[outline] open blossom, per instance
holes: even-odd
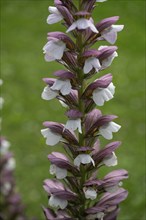
[[[58,22],[62,20],[63,18],[63,17],[56,7],[54,7],[50,6],[49,9],[50,14],[47,19],[47,23],[49,24],[53,24]]]
[[[65,209],[68,204],[67,200],[65,200],[61,199],[56,196],[51,195],[50,199],[49,200],[49,205],[53,207],[58,208]]]
[[[112,166],[116,166],[117,164],[117,157],[113,151],[111,154],[111,155],[106,156],[103,160],[102,163],[109,167]]]
[[[58,91],[54,91],[48,86],[46,86],[43,91],[41,95],[42,99],[46,100],[50,100],[55,98],[58,94]]]
[[[85,62],[83,70],[85,74],[89,73],[93,68],[97,71],[95,72],[99,72],[99,71],[101,67],[101,65],[98,58],[93,57],[89,57],[91,58],[88,58]]]
[[[82,113],[76,110],[72,110],[74,109],[67,111],[66,114],[67,115],[69,119],[66,124],[65,127],[66,128],[70,130],[75,131],[77,128],[80,134],[81,133],[82,133],[81,125],[81,121]]]
[[[96,200],[97,194],[96,190],[95,190],[91,188],[87,188],[84,192],[85,193],[85,197],[88,199],[94,200],[95,198]]]
[[[100,133],[104,138],[109,140],[112,139],[113,135],[111,134],[114,132],[118,132],[121,127],[121,126],[114,122],[110,122],[100,127],[99,130]]]
[[[82,164],[87,164],[92,163],[94,167],[95,165],[94,160],[92,158],[89,154],[79,154],[74,160],[74,165],[79,167],[81,163]]]
[[[57,39],[53,39],[49,41],[48,41],[46,45],[43,48],[43,49],[45,56],[45,60],[48,62],[56,60],[60,60],[63,56],[63,54],[66,49],[66,44],[62,41]]]
[[[100,87],[94,90],[93,93],[93,99],[95,103],[99,106],[103,106],[104,102],[107,101],[111,100],[112,99],[115,92],[115,85],[114,87],[113,83],[110,83],[108,87],[106,88],[100,88]]]
[[[89,19],[81,18],[79,19],[74,22],[73,23],[68,29],[66,32],[67,32],[67,33],[76,29],[76,28],[80,30],[84,30],[88,28],[90,28],[93,32],[98,33],[98,31],[93,23],[92,19]]]
[[[57,165],[53,164],[51,165],[50,166],[50,174],[53,174],[51,175],[55,174],[58,180],[59,179],[64,179],[67,175],[67,170],[56,166]]]
[[[125,25],[111,25],[111,26],[107,28],[101,32],[101,38],[105,39],[106,41],[112,44],[114,44],[116,42],[117,38],[117,32],[119,32],[123,30],[124,26]]]
[[[41,133],[44,137],[45,139],[46,137],[46,144],[52,146],[56,145],[58,142],[59,144],[59,142],[62,138],[62,136],[58,134],[53,132],[48,128],[44,129],[43,130],[42,128]]]
[[[71,89],[72,87],[69,79],[64,80],[58,79],[57,79],[53,85],[51,88],[50,86],[51,90],[58,91],[60,91],[62,95],[66,95],[70,93],[71,91]]]
[[[108,0],[106,0],[96,0],[96,2],[104,2]]]
[[[102,69],[106,68],[110,66],[115,57],[118,57],[118,53],[115,51],[116,52],[112,52],[114,53],[112,54],[106,58],[107,59],[102,60],[101,65],[102,63]],[[101,50],[108,47],[106,46],[101,46],[97,49],[100,50]]]

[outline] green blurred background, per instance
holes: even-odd
[[[51,26],[46,24],[46,19],[48,15],[48,6],[53,4],[51,0],[1,0],[1,77],[4,81],[2,92],[5,102],[3,113],[3,127],[2,134],[7,136],[12,145],[11,149],[15,154],[17,164],[16,175],[17,185],[26,206],[26,211],[29,216],[37,216],[39,220],[44,220],[41,208],[42,204],[47,205],[47,197],[43,190],[42,185],[43,180],[49,177],[49,163],[47,159],[47,154],[52,150],[57,150],[57,147],[47,147],[40,133],[42,126],[42,122],[46,120],[52,120],[62,122],[66,121],[64,114],[64,108],[55,100],[48,102],[40,99],[40,95],[45,84],[41,81],[43,77],[51,77],[53,71],[57,70],[62,67],[54,62],[47,64],[44,60],[42,52],[42,48],[46,42],[46,36],[48,31],[62,30],[66,29],[59,24]],[[144,43],[144,37],[145,23],[144,14],[145,2],[142,0],[134,0],[115,1],[109,0],[108,2],[99,4],[94,13],[94,17],[97,22],[103,18],[116,15],[120,16],[119,24],[125,24],[125,28],[123,32],[119,33],[119,38],[117,42],[119,55],[115,60],[110,68],[102,73],[113,73],[114,79],[113,81],[117,88],[115,98],[104,105],[101,109],[104,114],[116,114],[120,116],[117,122],[123,126],[119,133],[114,135],[114,140],[122,140],[123,143],[117,152],[119,163],[118,168],[126,168],[129,172],[129,179],[124,182],[124,187],[128,189],[129,193],[128,199],[121,204],[122,210],[119,216],[119,220],[145,220],[144,209],[144,177],[145,173],[144,136],[144,62],[145,58]]]

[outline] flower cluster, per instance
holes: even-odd
[[[53,73],[56,78],[44,78],[43,80],[46,84],[41,96],[45,100],[58,99],[62,106],[66,108],[65,114],[68,118],[65,124],[49,121],[43,123],[45,128],[40,131],[46,140],[46,144],[50,146],[54,146],[59,143],[61,143],[67,155],[55,151],[48,155],[50,163],[50,174],[55,177],[51,179],[44,180],[44,188],[48,195],[49,199],[48,203],[49,207],[43,209],[47,220],[56,219],[82,219],[114,220],[118,214],[119,210],[119,203],[123,201],[127,196],[127,191],[121,187],[121,181],[129,177],[127,171],[123,169],[112,171],[102,178],[100,168],[104,166],[108,167],[117,166],[118,160],[115,151],[122,144],[118,141],[110,142],[104,147],[100,147],[100,139],[104,138],[110,141],[113,137],[113,133],[118,132],[121,126],[114,121],[118,117],[114,115],[103,115],[101,111],[95,107],[102,106],[114,97],[115,87],[112,81],[112,73],[100,76],[101,72],[109,67],[118,55],[116,46],[103,45],[98,48],[94,49],[92,47],[94,43],[99,42],[114,44],[117,38],[117,33],[123,29],[123,25],[115,25],[119,18],[118,16],[106,18],[95,24],[91,16],[93,10],[96,2],[103,2],[106,0],[77,0],[76,5],[74,0],[54,0],[54,6],[49,7],[50,14],[47,19],[47,24],[53,24],[62,21],[67,30],[66,33],[60,32],[54,32],[48,33],[47,42],[43,49],[46,62],[55,61],[63,65],[63,69],[57,71]],[[91,78],[97,74],[98,78],[91,82]]]
[[[0,136],[0,196],[0,219],[3,220],[28,220],[28,219],[25,214],[25,209],[23,204],[21,198],[20,194],[17,192],[16,187],[14,172],[14,171],[16,164],[13,154],[9,151],[10,145],[10,141],[9,143],[5,137]],[[4,101],[4,100],[1,96],[0,99],[0,108],[2,109]],[[1,79],[0,82],[0,86],[1,86],[3,82]],[[2,117],[1,120],[2,122]]]

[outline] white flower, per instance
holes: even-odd
[[[2,109],[4,102],[4,100],[1,96],[0,98],[0,109]]]
[[[49,200],[49,205],[53,207],[58,208],[65,209],[68,203],[68,201],[66,200],[61,199],[55,196],[51,195],[50,199]]]
[[[10,158],[7,162],[5,166],[5,170],[6,169],[11,171],[12,169],[13,171],[16,166],[16,162],[14,158]]]
[[[94,57],[88,57],[90,58],[86,59],[83,70],[85,74],[89,73],[94,67],[97,72],[100,70],[101,66],[100,62],[98,61],[100,60]]]
[[[44,137],[45,139],[46,137],[46,144],[52,146],[56,145],[62,138],[62,136],[58,134],[53,133],[49,128],[45,128],[47,129],[43,129],[42,128],[41,133]]]
[[[101,32],[101,37],[103,38],[110,43],[113,44],[116,42],[117,38],[117,32],[119,32],[123,30],[124,26],[125,25],[111,25],[110,27],[106,29]]]
[[[53,40],[48,41],[46,45],[43,48],[43,50],[45,54],[45,60],[49,62],[52,61],[59,59],[61,59],[65,50],[66,50],[66,44],[64,42],[57,39],[53,39]]]
[[[117,159],[117,157],[113,151],[112,154],[104,158],[102,162],[104,162],[102,163],[109,167],[112,166],[116,166],[118,164]]]
[[[0,154],[2,154],[3,155],[7,153],[10,146],[10,144],[7,140],[3,140],[1,141]]]
[[[74,165],[79,167],[81,163],[84,164],[88,164],[92,162],[93,166],[95,166],[95,163],[91,156],[88,154],[79,154],[74,160]]]
[[[68,32],[72,31],[77,28],[80,30],[81,30],[85,29],[90,28],[93,32],[98,33],[98,31],[92,21],[92,19],[89,19],[81,18],[79,19],[74,22],[73,23],[67,30],[66,32],[68,33]]]
[[[110,83],[108,87],[106,88],[98,88],[93,91],[93,99],[95,103],[99,106],[103,106],[104,102],[107,101],[111,100],[112,99],[115,92],[115,85],[114,87],[113,83]]]
[[[96,2],[104,2],[108,0],[106,0],[96,0]]]
[[[58,95],[58,91],[54,91],[48,86],[46,86],[43,91],[41,95],[42,99],[46,100],[50,100],[54,98]]]
[[[77,129],[78,129],[79,133],[82,133],[81,124],[81,119],[79,118],[77,119],[69,119],[66,124],[65,127],[67,129],[74,131]]]
[[[61,169],[63,168],[58,167],[54,164],[51,164],[50,167],[50,174],[54,175],[55,174],[58,180],[59,179],[64,179],[67,175],[67,170],[65,169]]]
[[[111,140],[113,137],[112,132],[118,132],[121,127],[121,126],[117,124],[114,122],[111,122],[107,123],[107,124],[100,127],[99,130],[100,134],[106,139]]]
[[[94,200],[95,198],[96,200],[97,194],[97,193],[94,189],[90,188],[89,188],[83,193],[85,193],[85,197],[88,199]]]
[[[98,220],[103,220],[105,214],[102,212],[100,212],[96,214],[96,218],[98,218]]]
[[[59,91],[63,94],[61,95],[66,95],[70,93],[72,88],[71,84],[69,79],[64,80],[58,79],[57,79],[53,85],[54,86],[49,87],[53,90],[61,90]]]
[[[63,17],[56,7],[54,7],[50,6],[49,9],[50,14],[47,19],[47,23],[49,24],[53,24],[58,22],[62,20],[63,18]]]
[[[115,57],[118,57],[118,53],[115,51],[116,52],[112,52],[114,53],[112,54],[106,58],[107,59],[102,60],[102,67],[103,69],[106,68],[110,66]],[[108,46],[101,46],[97,49],[100,50],[107,47]]]

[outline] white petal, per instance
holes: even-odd
[[[81,119],[69,119],[66,124],[65,128],[70,130],[75,131],[77,128],[81,134],[82,133],[81,126]]]
[[[112,44],[114,44],[116,42],[117,38],[117,32],[113,30],[109,31],[106,31],[102,33],[102,37],[107,41]]]
[[[56,91],[51,90],[49,86],[46,86],[43,91],[41,95],[42,99],[46,100],[50,100],[54,98],[58,95],[58,92]]]
[[[66,44],[63,42],[59,40],[53,40],[49,41],[43,48],[45,54],[46,53],[48,56],[49,57],[53,59],[53,58],[56,59],[61,59],[66,48]]]
[[[50,174],[54,175],[55,174],[58,180],[59,179],[64,179],[67,175],[67,170],[65,169],[60,168],[55,165],[56,164],[51,164],[50,167]]]
[[[61,90],[59,91],[63,94],[61,95],[66,95],[70,93],[71,91],[71,87],[72,89],[71,85],[70,80],[61,80],[59,79],[55,81],[55,82],[51,88],[53,90]]]
[[[60,14],[60,13],[57,8],[53,6],[49,6],[49,9],[48,9],[51,14]]]
[[[88,22],[88,27],[95,33],[99,33],[92,21],[89,19]]]
[[[99,130],[101,135],[105,138],[109,140],[112,139],[113,135],[112,136],[112,132],[118,132],[121,127],[121,126],[117,124],[114,122],[110,122],[105,125],[100,127]]]
[[[45,54],[44,59],[45,57],[45,61],[50,62],[55,60],[55,58],[50,56],[47,54]]]
[[[62,20],[63,18],[63,17],[56,7],[54,7],[50,6],[49,8],[49,12],[52,13],[48,16],[47,21],[48,24],[53,24],[58,22]]]
[[[102,106],[106,100],[107,101],[108,101],[112,99],[113,97],[113,95],[115,91],[115,85],[114,87],[113,83],[110,83],[108,87],[106,88],[98,88],[93,91],[93,99],[95,103],[99,106]]]
[[[120,125],[114,122],[110,122],[109,124],[111,125],[109,125],[111,130],[113,131],[111,132],[118,132],[121,127]]]
[[[103,219],[105,215],[103,212],[99,212],[98,214],[97,212],[96,218],[98,218],[98,220],[103,220]]]
[[[75,158],[74,163],[75,166],[80,166],[81,162],[83,164],[88,164],[92,162],[93,166],[95,166],[94,160],[92,159],[90,155],[86,154],[80,154]]]
[[[63,200],[55,196],[51,195],[51,196],[49,200],[49,205],[53,207],[64,209],[65,209],[68,203],[67,200]]]
[[[97,195],[96,191],[94,189],[90,188],[89,188],[83,193],[85,193],[85,197],[88,199],[94,200],[95,198],[96,200]]]
[[[104,164],[109,167],[112,166],[116,166],[118,164],[117,159],[117,157],[113,151],[112,154],[109,156],[104,158],[103,161]]]
[[[62,16],[56,14],[52,14],[48,16],[47,21],[48,24],[53,24],[58,22],[62,20]]]
[[[86,59],[83,70],[85,74],[89,73],[92,69],[93,68],[95,68],[97,72],[98,72],[101,66],[99,60],[98,59],[94,57],[89,57],[91,58]]]
[[[63,95],[65,95],[70,94],[72,87],[70,81],[71,80],[65,80],[64,87],[63,85],[60,91],[62,94]]]
[[[64,169],[57,167],[56,170],[56,175],[57,179],[64,179],[67,175],[67,171],[68,170]]]
[[[105,46],[101,45],[98,49],[99,50],[101,50],[108,47],[109,46]]]
[[[1,96],[0,98],[0,109],[2,109],[4,102],[4,100]]]
[[[102,61],[102,68],[106,68],[106,67],[110,66],[115,57],[119,56],[118,55],[116,51],[114,53],[107,58]]]
[[[45,139],[46,137],[46,144],[52,146],[56,145],[60,140],[61,140],[62,136],[58,134],[56,134],[52,132],[51,131],[49,128],[45,128],[47,129],[43,129],[42,128],[41,133],[44,137]]]
[[[124,26],[125,25],[112,25],[111,27],[117,32],[119,32],[123,30]]]
[[[76,29],[77,25],[77,22],[76,21],[74,22],[73,23],[67,30],[66,33],[67,33],[75,29]]]
[[[63,100],[59,100],[60,104],[64,107],[67,108],[69,106],[62,101]]]
[[[93,68],[92,63],[92,58],[88,58],[85,62],[83,70],[85,74],[89,73],[92,69]]]
[[[80,19],[78,19],[77,22],[77,28],[80,29],[85,29],[89,27],[88,19],[82,18]]]

